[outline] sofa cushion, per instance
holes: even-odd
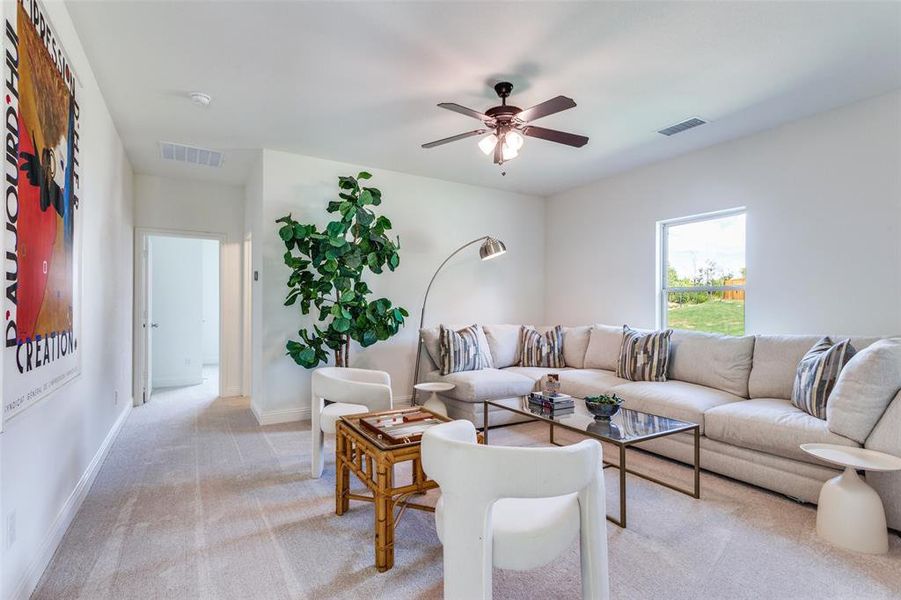
[[[677,380],[707,386],[742,397],[748,398],[748,380],[751,370],[754,347],[754,336],[739,337],[682,330],[675,330],[671,339],[671,352],[668,378]]]
[[[769,398],[746,400],[709,409],[705,414],[705,435],[712,439],[737,446],[816,464],[822,464],[817,459],[801,450],[799,446],[804,443],[826,443],[854,447],[860,446],[854,441],[829,431],[825,421],[812,416],[792,405],[790,400]]]
[[[521,325],[504,324],[482,326],[488,342],[495,368],[503,368],[518,365],[520,361],[519,349],[521,330]]]
[[[584,368],[615,371],[619,356],[623,335],[623,328],[601,324],[597,324],[592,327],[584,360]]]
[[[420,329],[420,335],[427,353],[433,364],[436,368],[440,368],[441,363],[440,340],[440,330],[442,326],[450,329],[457,330],[462,329],[470,325],[459,325],[444,324],[433,327]],[[495,367],[494,361],[490,351],[490,344],[489,344],[483,328],[479,327],[479,344],[484,358],[490,366]]]
[[[663,382],[667,380],[670,352],[670,341],[673,331],[672,329],[650,332],[642,332],[629,328],[626,324],[623,328],[623,339],[616,371],[617,376],[633,381],[642,381]]]
[[[773,398],[790,399],[797,367],[801,359],[806,353],[823,336],[789,335],[755,335],[753,361],[748,384],[750,398]],[[858,352],[879,339],[878,337],[851,337],[851,343]],[[832,336],[833,339],[845,339],[849,336]]]
[[[505,372],[515,373],[527,377],[536,382],[540,381],[545,376],[548,374],[556,374],[573,371],[569,368],[531,367],[515,366],[504,369]]]
[[[585,357],[590,338],[591,326],[577,326],[575,327],[564,327],[564,338],[563,349],[564,361],[566,366],[580,369],[584,367]]]
[[[432,371],[426,374],[424,380],[430,382],[438,382],[454,384],[455,388],[442,394],[461,401],[470,402],[480,402],[484,400],[509,398],[527,395],[534,389],[535,381],[527,377],[507,370],[487,369],[473,371],[465,371],[441,376],[440,371]]]
[[[622,397],[626,408],[698,424],[702,435],[705,431],[705,411],[718,406],[743,401],[741,397],[720,390],[681,381],[668,381],[666,382],[628,382],[614,387],[613,392]]]
[[[617,377],[612,370],[587,369],[561,370],[559,376],[561,392],[578,398],[582,398],[589,395],[605,394],[610,392],[616,386],[628,381]]]
[[[830,431],[852,439],[863,444],[901,387],[901,338],[890,338],[874,343],[858,353],[845,365],[828,400],[826,407],[827,424]]]
[[[813,416],[826,420],[827,400],[837,381],[841,371],[856,352],[848,339],[834,343],[828,336],[823,338],[804,355],[798,365],[792,392],[791,401],[794,406]]]

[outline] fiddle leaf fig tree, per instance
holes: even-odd
[[[303,367],[311,368],[328,361],[329,351],[334,354],[336,366],[348,366],[350,340],[354,340],[364,348],[397,334],[409,314],[406,309],[394,306],[387,298],[369,299],[372,291],[363,279],[365,273],[381,274],[386,268],[393,272],[399,265],[400,238],[387,236],[393,225],[387,217],[375,213],[372,208],[381,204],[381,192],[377,188],[362,186],[360,182],[371,178],[371,174],[361,171],[356,177],[346,176],[339,177],[339,199],[330,201],[326,210],[337,218],[320,231],[315,225],[298,223],[290,214],[277,220],[280,225],[279,234],[287,249],[283,261],[291,269],[285,306],[298,305],[303,315],[315,314],[319,323],[298,331],[300,339],[287,341],[287,354]]]

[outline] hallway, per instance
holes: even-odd
[[[251,412],[247,398],[216,398],[214,378],[206,377],[205,385],[159,390],[148,405],[133,409],[85,501],[32,597],[40,599],[271,598],[347,597],[356,588],[362,596],[380,596],[379,591],[403,579],[403,586],[426,592],[440,580],[440,550],[430,514],[407,514],[399,530],[416,527],[398,540],[398,569],[376,578],[371,563],[371,507],[360,506],[341,519],[334,518],[334,467],[328,463],[324,479],[312,480],[309,475],[309,421],[260,428]],[[310,571],[310,565],[333,565]],[[337,569],[347,577],[334,577]]]

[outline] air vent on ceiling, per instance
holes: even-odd
[[[705,124],[706,121],[696,118],[692,118],[658,131],[658,133],[668,136],[671,136],[689,129]]]
[[[162,159],[210,167],[221,167],[224,159],[222,152],[215,150],[207,149],[169,142],[160,142],[160,155]]]

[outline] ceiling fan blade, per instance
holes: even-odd
[[[477,111],[455,103],[440,103],[436,106],[467,116],[486,122],[493,122],[494,120],[487,115]]]
[[[538,138],[575,147],[582,147],[588,142],[589,138],[585,136],[578,135],[560,131],[533,126],[527,126],[522,129],[524,135]]]
[[[573,99],[561,95],[522,111],[516,115],[516,119],[522,122],[528,122],[577,106]]]
[[[493,163],[499,165],[503,164],[503,146],[505,142],[505,135],[500,136],[497,141],[495,145],[493,155]]]
[[[422,148],[431,148],[459,140],[474,136],[483,134],[487,132],[487,129],[478,129],[439,140],[438,140],[424,144],[422,144]]]

